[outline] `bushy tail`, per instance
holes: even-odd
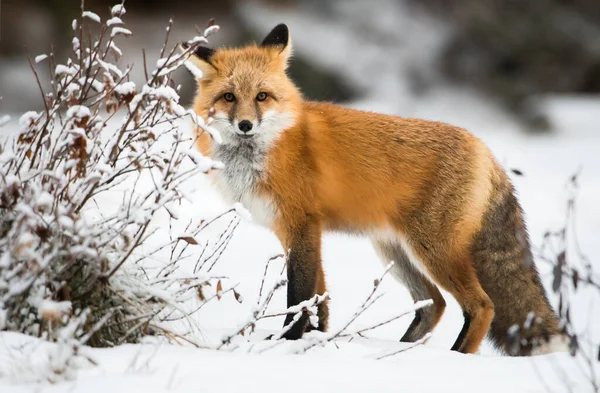
[[[493,302],[495,314],[489,333],[490,337],[498,348],[511,355],[529,355],[567,348],[548,348],[557,343],[566,342],[560,333],[559,320],[549,304],[531,253],[528,236],[519,205],[510,182],[506,180],[495,184],[494,198],[483,220],[482,227],[473,244],[473,257],[480,283]]]

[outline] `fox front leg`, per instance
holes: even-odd
[[[287,307],[292,307],[312,298],[316,294],[322,295],[326,292],[324,276],[321,260],[321,231],[319,223],[308,214],[301,224],[288,229],[282,239],[283,246],[288,249],[287,268],[288,287],[287,292]],[[288,314],[284,323],[284,329],[288,330],[283,334],[283,338],[293,340],[301,338],[308,326],[308,315],[303,315],[294,323],[295,314]],[[319,324],[318,329],[324,331],[327,326],[328,310],[326,301],[319,306]]]

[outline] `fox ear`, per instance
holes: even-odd
[[[215,51],[213,49],[201,46],[200,45],[190,57],[189,60],[193,65],[201,70],[204,75],[209,74],[216,71],[217,69],[211,61],[211,57],[214,55]],[[190,46],[185,42],[180,45],[182,50],[186,50]]]
[[[266,48],[278,48],[281,55],[282,55],[286,65],[292,53],[292,48],[291,41],[288,28],[285,24],[279,24],[271,30],[271,31],[265,38],[262,42],[260,46]]]
[[[289,39],[289,32],[288,27],[284,24],[279,24],[273,28],[271,32],[267,35],[261,44],[262,47],[277,46],[281,46],[282,50],[287,46]]]

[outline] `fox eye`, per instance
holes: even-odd
[[[235,99],[236,98],[234,94],[229,92],[228,92],[224,94],[223,97],[227,102],[233,102]]]
[[[257,93],[256,100],[261,102],[266,100],[267,96],[267,93],[263,92]]]

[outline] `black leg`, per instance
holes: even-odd
[[[318,274],[322,274],[320,253],[321,243],[321,232],[318,224],[310,221],[307,221],[299,228],[292,232],[290,239],[287,272],[288,281],[287,298],[287,307],[293,307],[300,303],[313,297],[316,292],[317,286]],[[308,316],[304,315],[282,336],[287,339],[297,339],[301,338],[308,325]],[[294,320],[294,315],[288,314],[285,320],[284,326],[288,326]]]
[[[462,328],[454,344],[451,349],[452,350],[456,351],[460,351],[462,345],[465,339],[467,333],[469,329],[471,321],[471,317],[467,312],[463,311],[464,319],[464,323]]]

